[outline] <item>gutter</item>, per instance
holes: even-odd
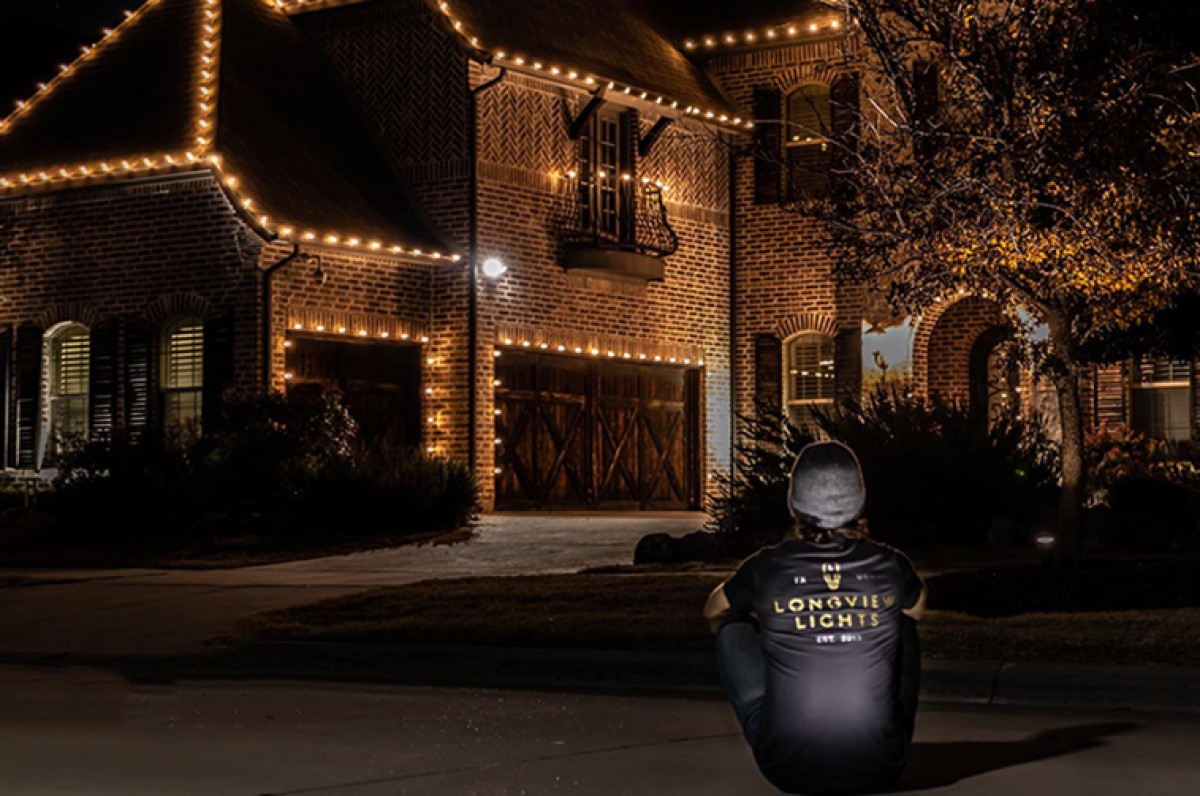
[[[298,258],[300,254],[300,247],[299,243],[293,243],[291,252],[282,259],[266,268],[262,272],[263,288],[262,293],[262,354],[263,358],[261,376],[264,393],[269,392],[271,387],[271,375],[272,347],[271,342],[272,320],[271,313],[273,300],[272,281],[273,276]]]
[[[490,80],[470,90],[469,183],[469,253],[468,260],[470,271],[469,291],[468,368],[468,458],[473,473],[477,463],[478,444],[477,440],[478,422],[477,416],[478,402],[477,389],[479,329],[478,324],[479,239],[478,120],[478,97],[504,80],[508,73],[507,68],[501,66],[499,74]],[[491,65],[490,60],[478,60],[481,65]]]
[[[738,194],[737,181],[740,150],[735,145],[729,148],[729,252],[728,256],[729,278],[729,348],[730,442],[730,478],[737,475],[737,436],[738,432],[737,391],[738,368],[737,363],[738,310],[737,293],[737,249],[738,241],[737,232]]]

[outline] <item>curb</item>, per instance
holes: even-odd
[[[254,642],[206,654],[183,656],[0,655],[0,662],[31,666],[95,666],[114,669],[135,682],[169,682],[182,679],[282,679],[302,681],[531,690],[563,690],[665,697],[723,698],[712,653],[701,652],[594,650],[292,642]],[[921,700],[926,705],[981,705],[1057,709],[1187,713],[1200,713],[1200,668],[1144,667],[926,660],[923,665]]]

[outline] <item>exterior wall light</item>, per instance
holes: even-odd
[[[491,279],[496,279],[502,276],[507,272],[508,268],[499,258],[492,257],[485,260],[481,267],[483,275]]]

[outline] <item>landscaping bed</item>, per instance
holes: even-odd
[[[409,644],[594,649],[708,651],[713,643],[701,613],[706,595],[722,580],[719,576],[681,573],[655,576],[586,574],[431,581],[380,590],[260,615],[247,622],[246,631],[257,640],[404,645]],[[1141,665],[1200,665],[1200,607],[1068,612],[1059,611],[1000,617],[975,616],[944,607],[931,612],[922,626],[923,655],[930,659],[1094,663]]]

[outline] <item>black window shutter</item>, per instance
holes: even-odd
[[[135,441],[154,427],[157,410],[157,389],[156,378],[157,364],[155,354],[155,331],[150,324],[141,320],[130,320],[125,326],[125,423],[130,439]]]
[[[37,443],[40,420],[40,406],[44,329],[31,325],[20,326],[16,333],[16,392],[14,426],[15,449],[11,460],[19,469],[34,469],[38,466]]]
[[[210,428],[218,415],[225,392],[233,384],[234,368],[233,339],[233,316],[227,312],[205,321],[204,330],[202,421],[205,428]]]
[[[783,155],[781,113],[782,109],[782,97],[779,91],[758,87],[754,90],[753,109],[756,125],[756,141],[754,165],[754,204],[775,204],[781,201],[782,166]]]
[[[836,80],[831,87],[830,95],[831,109],[831,130],[833,142],[833,149],[831,157],[831,181],[835,196],[839,196],[853,183],[848,174],[855,168],[854,160],[858,150],[860,130],[860,89],[859,80],[856,75],[844,75]]]
[[[0,332],[0,383],[4,392],[0,397],[0,469],[8,468],[11,460],[9,447],[10,431],[10,409],[12,398],[13,384],[12,377],[12,357],[13,333],[11,328],[7,328]]]
[[[118,329],[116,321],[110,320],[94,325],[90,331],[89,398],[89,428],[92,439],[110,439],[115,427],[118,376],[117,361],[118,339]]]
[[[768,334],[760,334],[755,336],[754,392],[755,402],[758,406],[775,410],[782,410],[783,372],[782,342],[778,337]]]

